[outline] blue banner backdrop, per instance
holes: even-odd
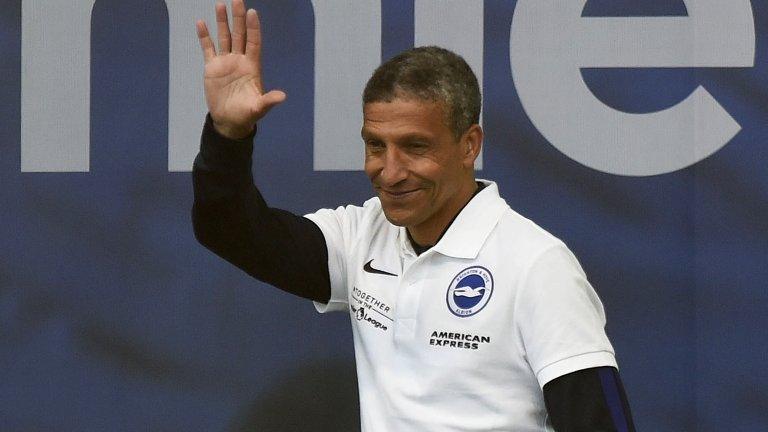
[[[253,280],[196,244],[190,222],[191,174],[168,171],[169,30],[166,4],[159,0],[97,0],[91,18],[90,172],[21,172],[21,0],[4,0],[0,15],[0,323],[0,431],[273,430],[359,430],[351,333],[346,315],[318,316],[310,304]],[[639,431],[755,432],[768,429],[768,289],[768,57],[768,4],[763,0],[752,1],[757,51],[754,67],[662,68],[583,68],[583,81],[602,103],[624,112],[649,113],[674,106],[702,85],[742,128],[722,149],[687,168],[652,176],[615,175],[589,168],[561,153],[536,126],[521,103],[510,66],[510,28],[518,1],[487,0],[484,4],[484,166],[477,176],[496,180],[509,205],[563,239],[576,253],[605,305],[609,327]],[[301,213],[366,200],[372,192],[362,171],[313,171],[314,17],[310,1],[248,2],[260,9],[265,26],[265,73],[270,87],[285,89],[290,98],[262,122],[254,156],[255,178],[271,205]],[[678,0],[588,0],[583,16],[684,16],[695,2]],[[414,44],[414,1],[382,1],[382,54],[385,58]],[[36,128],[68,128],[44,118],[29,118]]]

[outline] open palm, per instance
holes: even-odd
[[[206,25],[202,20],[197,22],[197,33],[203,51],[205,62],[205,92],[208,108],[217,130],[222,134],[230,138],[243,138],[251,132],[256,121],[263,117],[271,108],[285,100],[286,94],[277,90],[264,92],[261,73],[261,36],[259,16],[255,10],[251,9],[246,12],[243,0],[233,0],[232,5],[233,26],[230,32],[226,7],[222,2],[216,5],[217,34],[219,43],[218,53]]]

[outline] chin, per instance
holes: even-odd
[[[408,226],[408,223],[406,219],[392,216],[388,213],[385,211],[384,213],[387,220],[392,224],[396,226]]]
[[[401,226],[406,227],[414,225],[413,220],[415,219],[412,213],[407,211],[402,211],[387,209],[383,207],[383,211],[386,218],[390,223],[396,226]]]

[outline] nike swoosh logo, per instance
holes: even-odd
[[[372,259],[366,263],[363,267],[364,271],[375,274],[380,274],[389,276],[393,276],[397,277],[397,275],[392,273],[377,269],[373,268],[371,265],[373,259]]]

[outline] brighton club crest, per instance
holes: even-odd
[[[490,299],[493,291],[493,278],[490,272],[486,268],[479,266],[473,266],[465,269],[460,272],[452,279],[447,292],[447,304],[450,311],[455,315],[461,317],[466,317],[474,315],[484,308]]]

